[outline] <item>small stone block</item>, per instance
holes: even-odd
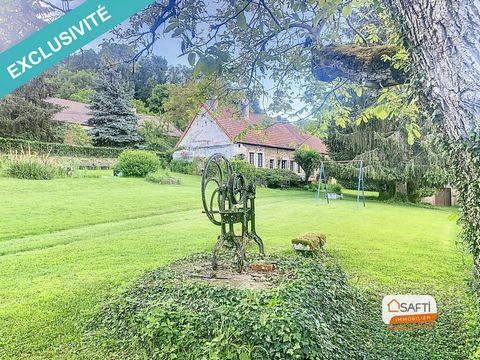
[[[274,271],[275,268],[273,264],[260,264],[256,263],[258,264],[252,264],[250,265],[250,269],[254,271],[266,272],[270,272]]]

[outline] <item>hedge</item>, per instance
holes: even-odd
[[[80,157],[117,158],[124,149],[116,148],[80,146],[56,143],[51,143],[18,139],[0,138],[0,152],[5,153],[12,151],[30,151],[43,154],[48,154],[58,156]]]
[[[79,146],[56,143],[51,143],[18,139],[0,138],[0,153],[5,153],[7,154],[11,151],[29,151],[42,154],[49,154],[53,156],[76,157],[101,158],[116,158],[126,149],[118,148],[103,147]],[[169,162],[171,155],[166,153],[156,153],[162,161]]]

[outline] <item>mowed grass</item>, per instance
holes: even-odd
[[[192,253],[211,250],[219,230],[201,213],[200,177],[180,175],[184,185],[156,185],[143,180],[113,177],[61,179],[49,181],[34,181],[0,178],[0,358],[68,358],[84,352],[84,327],[103,303],[130,285],[144,272],[161,266]],[[312,192],[259,189],[257,203],[257,229],[270,253],[292,254],[290,240],[297,235],[307,232],[324,232],[327,236],[327,249],[338,261],[355,285],[382,293],[411,293],[426,292],[435,296],[453,299],[461,307],[467,292],[465,279],[469,277],[471,260],[456,243],[457,225],[447,218],[452,210],[367,201],[367,208],[356,208],[354,198],[333,201],[327,206],[323,198],[319,203]]]

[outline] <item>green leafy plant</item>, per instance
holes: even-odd
[[[328,192],[333,193],[340,195],[342,194],[342,186],[340,184],[336,183],[328,186]]]
[[[157,171],[152,173],[148,173],[146,177],[146,180],[153,183],[168,185],[177,185],[181,184],[181,180],[178,178],[173,176],[168,172],[162,171]]]
[[[295,172],[289,170],[279,169],[258,169],[256,175],[257,182],[266,186],[270,188],[284,188],[297,187],[301,184],[302,180]]]
[[[252,182],[255,178],[256,172],[256,167],[251,164],[243,160],[235,158],[230,160],[230,162],[234,171],[235,172],[244,175],[247,180]]]
[[[305,184],[309,181],[310,176],[314,173],[315,170],[319,168],[322,158],[321,153],[308,148],[304,147],[295,151],[294,156],[294,160],[301,166],[305,173]]]
[[[462,346],[466,340],[459,332],[454,332],[459,337],[454,341],[445,341],[447,328],[460,330],[464,320],[461,313],[449,311],[442,307],[437,328],[391,333],[378,317],[382,295],[362,292],[352,287],[343,272],[326,252],[322,251],[314,258],[270,256],[262,260],[276,263],[278,277],[271,288],[260,290],[242,289],[199,280],[190,276],[193,264],[209,263],[210,254],[196,255],[145,274],[134,286],[105,305],[87,328],[96,344],[111,352],[105,357],[122,358],[135,356],[160,359],[230,359],[234,360],[305,359],[389,359],[394,354],[397,359],[433,359],[468,358]],[[254,255],[251,261],[259,261]]]
[[[147,358],[220,359],[277,359],[353,357],[360,351],[350,338],[355,316],[355,292],[347,283],[346,278],[339,268],[330,261],[315,261],[274,257],[267,260],[275,262],[279,273],[289,276],[281,276],[273,289],[261,292],[213,285],[200,281],[192,281],[188,270],[182,270],[181,263],[146,274],[133,288],[104,307],[94,322],[95,338],[122,344],[130,344],[137,348],[133,352],[144,353]],[[183,262],[208,261],[209,255],[197,255]]]
[[[139,133],[142,137],[144,141],[144,144],[148,150],[157,151],[168,151],[173,150],[178,139],[171,136],[165,135],[168,125],[167,123],[159,123],[155,121],[148,120],[143,123],[139,130]]]
[[[197,174],[197,167],[195,163],[184,160],[172,160],[169,165],[170,170],[173,172],[191,175]]]
[[[50,180],[57,177],[66,175],[66,171],[52,161],[47,158],[43,158],[31,155],[22,155],[9,159],[6,171],[7,176],[21,179],[42,180]]]
[[[64,143],[69,145],[84,146],[91,146],[91,138],[86,130],[81,125],[77,124],[65,124],[61,129],[61,135]]]
[[[150,152],[139,150],[126,150],[120,154],[117,162],[114,166],[114,170],[122,172],[123,176],[140,177],[145,177],[149,173],[157,171],[160,168],[161,164],[160,160],[156,154]]]

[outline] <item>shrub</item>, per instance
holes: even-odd
[[[162,171],[155,171],[157,172],[147,174],[146,179],[147,181],[158,184],[164,184],[177,185],[181,184],[181,180],[178,178],[171,175],[170,173]]]
[[[120,171],[124,176],[139,177],[145,177],[148,173],[157,171],[160,167],[161,163],[157,155],[153,153],[145,151],[139,150],[126,150],[119,155],[118,162],[115,164],[114,169],[116,171]]]
[[[315,170],[319,168],[322,160],[322,155],[318,152],[307,147],[303,147],[296,150],[294,154],[294,159],[297,164],[302,167],[305,173],[305,183],[308,183],[310,177],[314,172]]]
[[[6,173],[8,176],[21,179],[42,180],[49,180],[58,176],[62,176],[66,175],[65,171],[59,166],[44,159],[29,156],[10,160],[7,166]]]
[[[91,138],[85,128],[78,124],[64,124],[63,134],[64,144],[76,146],[82,146],[86,147],[91,146]]]
[[[144,140],[144,144],[148,150],[157,151],[168,151],[173,150],[178,139],[171,136],[165,135],[165,132],[167,124],[159,123],[150,120],[146,120],[143,124],[139,130],[139,134],[141,135]]]
[[[330,193],[334,193],[339,195],[342,194],[342,186],[340,184],[336,183],[337,184],[328,184],[328,192]]]
[[[234,171],[241,174],[245,176],[245,177],[248,181],[252,181],[255,179],[256,171],[256,167],[251,164],[246,162],[246,161],[238,159],[231,159],[230,162]]]
[[[197,174],[198,173],[197,168],[197,166],[195,162],[191,162],[184,160],[172,160],[169,165],[170,170],[173,172],[191,175]]]
[[[301,184],[302,180],[295,172],[289,170],[277,169],[258,169],[256,174],[257,182],[261,183],[270,188],[280,188],[297,187]]]

